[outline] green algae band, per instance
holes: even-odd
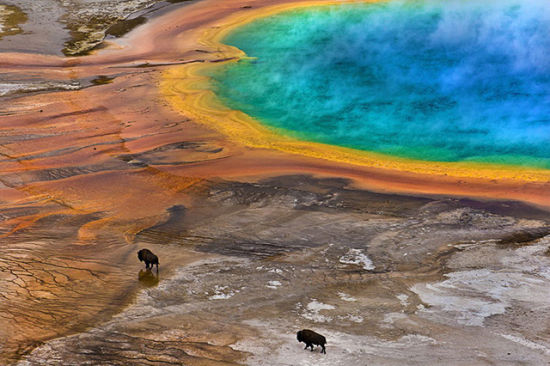
[[[288,11],[252,22],[233,31],[223,42],[245,51],[249,58],[219,68],[211,74],[215,91],[224,104],[242,111],[282,133],[306,140],[428,161],[473,161],[550,168],[550,3],[540,0],[518,0],[477,2],[468,1],[399,1],[314,7]]]

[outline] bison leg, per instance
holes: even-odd
[[[324,345],[321,345],[322,348],[321,353],[326,354],[326,350]]]
[[[304,350],[308,348],[309,346],[306,342],[306,346],[305,346]]]

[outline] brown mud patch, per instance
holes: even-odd
[[[23,31],[21,28],[21,24],[25,23],[28,19],[26,14],[18,7],[13,5],[8,5],[0,4],[0,40],[4,37],[13,35],[21,33]]]

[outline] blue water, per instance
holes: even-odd
[[[482,161],[550,168],[550,1],[534,0],[474,1],[452,1],[393,1],[382,3],[309,8],[290,11],[256,21],[233,32],[224,42],[244,50],[251,58],[220,68],[212,74],[215,91],[226,105],[243,111],[265,124],[297,138],[418,159],[437,161]]]

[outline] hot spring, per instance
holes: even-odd
[[[209,72],[216,95],[228,107],[242,111],[280,133],[305,140],[427,161],[469,161],[528,166],[550,169],[550,7],[550,3],[542,0],[460,1],[394,1],[299,8],[256,20],[234,30],[224,39],[225,43],[243,50],[248,57]]]

